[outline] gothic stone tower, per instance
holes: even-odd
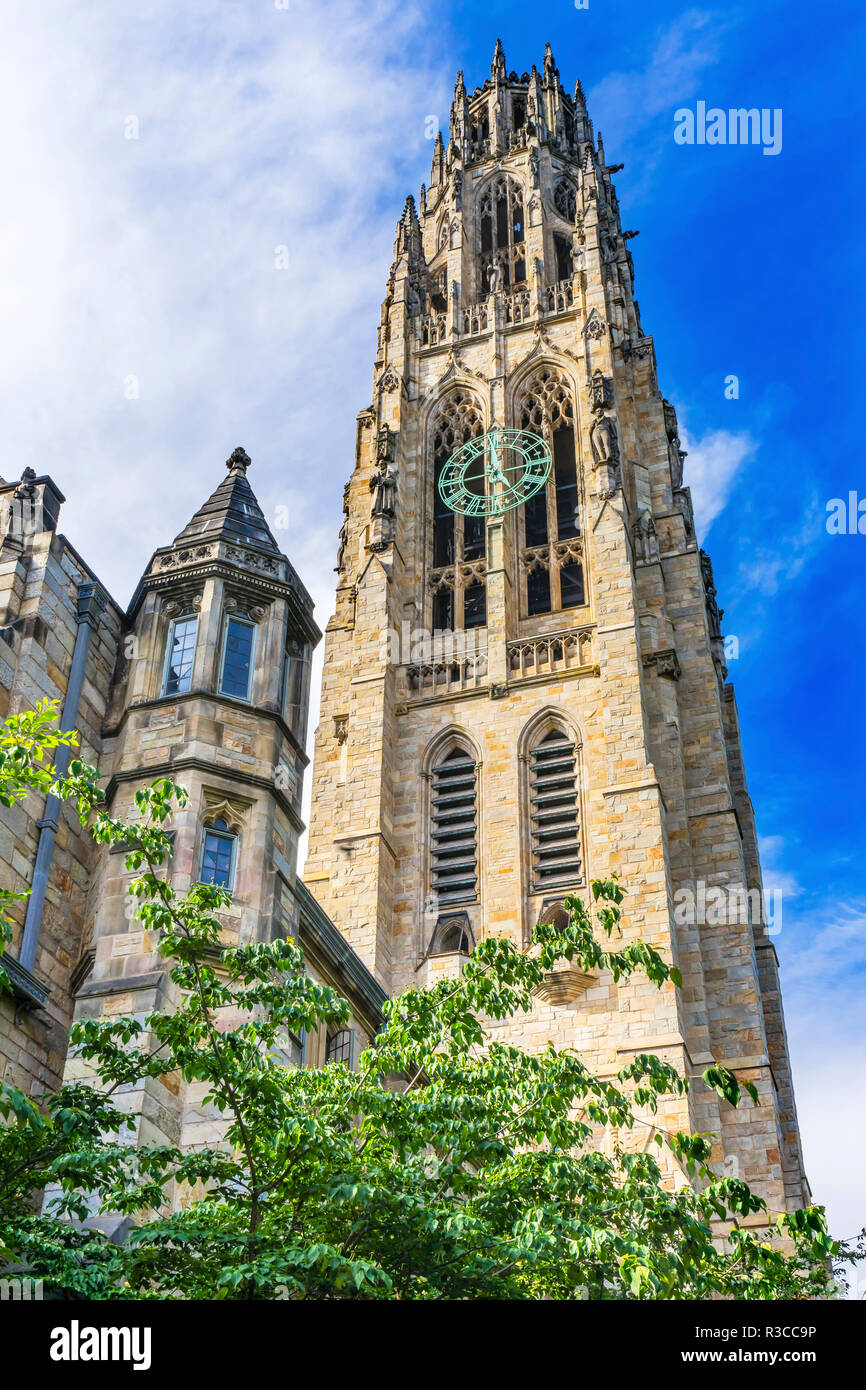
[[[755,1185],[775,1209],[807,1200],[774,947],[755,910],[762,883],[753,812],[745,785],[735,700],[727,675],[710,560],[698,549],[674,410],[658,389],[653,341],[641,328],[629,242],[600,137],[595,141],[579,82],[568,97],[548,45],[541,73],[509,73],[498,41],[489,79],[470,94],[458,74],[447,146],[437,136],[429,188],[404,205],[381,319],[372,404],[358,414],[355,468],[346,489],[335,615],[328,625],[306,881],[384,988],[392,993],[458,970],[470,942],[494,931],[524,942],[541,914],[561,911],[564,896],[615,870],[628,888],[622,934],[646,938],[683,971],[683,991],[562,971],[551,977],[532,1014],[507,1026],[521,1045],[576,1045],[601,1074],[612,1075],[635,1052],[654,1050],[694,1080],[688,1099],[670,1105],[661,1123],[714,1133],[717,1160]],[[439,500],[436,477],[456,446],[494,426],[530,429],[548,443],[554,464],[546,490],[512,512],[485,520],[454,514]],[[704,1088],[699,1073],[715,1060],[757,1084],[761,1104],[734,1110]],[[739,910],[710,914],[677,910],[718,885]],[[453,633],[449,646],[422,636],[438,630]]]

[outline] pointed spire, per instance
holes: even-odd
[[[226,461],[228,475],[175,538],[175,544],[204,539],[208,540],[225,539],[237,544],[251,545],[277,555],[283,555],[271,532],[246,476],[251,460],[243,448],[237,447]]]
[[[544,66],[544,77],[546,82],[551,82],[558,78],[559,74],[555,62],[551,46],[549,42],[545,44]]]
[[[604,166],[605,162],[605,157],[602,136],[601,132],[599,131],[597,139],[597,148],[598,158],[601,165]]]
[[[506,81],[507,75],[505,55],[501,39],[497,38],[491,68],[491,77],[494,82],[497,83]]]
[[[585,108],[585,96],[581,81],[577,78],[574,88],[573,99],[575,106],[579,106]]]
[[[445,154],[441,131],[437,131],[434,147],[430,179],[430,187],[435,188],[443,182],[445,170]]]
[[[463,100],[466,96],[466,91],[463,74],[463,70],[458,70],[455,84],[454,101]]]
[[[419,204],[421,215],[426,217],[427,207],[427,190],[425,184],[422,182],[420,189]]]

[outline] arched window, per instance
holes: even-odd
[[[481,278],[481,292],[485,294],[490,287],[492,266],[496,266],[499,272],[499,284],[502,288],[526,282],[526,260],[523,194],[519,185],[512,179],[504,175],[496,178],[488,184],[481,197],[478,217]]]
[[[227,822],[221,818],[217,818],[212,823],[205,826],[203,832],[199,881],[204,884],[222,886],[231,892],[234,883],[237,837],[229,828]]]
[[[193,607],[187,607],[171,622],[168,635],[163,680],[163,695],[173,695],[188,692],[191,687],[197,636],[198,619]]]
[[[575,444],[574,404],[571,387],[557,368],[546,364],[537,369],[522,388],[516,413],[521,427],[542,437],[552,452],[553,466],[547,486],[527,501],[522,508],[522,556],[526,582],[526,614],[530,616],[583,605],[585,600],[580,523],[579,484]]]
[[[530,750],[529,761],[532,892],[543,892],[551,888],[566,890],[582,882],[582,871],[576,755],[575,743],[563,729],[555,728],[542,735]]]
[[[445,399],[432,423],[433,481],[432,593],[433,597],[432,625],[434,629],[451,631],[455,629],[482,626],[486,623],[486,592],[483,563],[486,549],[485,518],[455,513],[444,501],[439,492],[439,481],[443,469],[455,450],[470,439],[482,435],[484,428],[480,405],[468,391],[459,388]],[[479,471],[478,485],[483,489],[483,478]]]
[[[574,222],[576,215],[576,189],[569,179],[560,179],[555,186],[553,196],[554,206],[561,217],[567,221]]]
[[[478,895],[477,812],[476,765],[471,755],[464,747],[454,747],[433,767],[431,781],[431,821],[430,834],[431,856],[431,887],[441,907],[462,902],[474,902]]]

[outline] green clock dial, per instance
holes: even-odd
[[[494,428],[482,436],[469,440],[455,451],[442,469],[438,482],[438,493],[449,508],[469,516],[497,516],[521,504],[543,487],[550,476],[552,464],[550,451],[541,437],[525,430]]]

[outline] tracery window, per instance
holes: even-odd
[[[433,477],[433,512],[432,565],[429,576],[432,599],[433,629],[452,631],[456,628],[471,628],[486,625],[486,526],[484,516],[473,517],[452,511],[442,499],[438,486],[442,471],[454,451],[461,445],[484,432],[480,404],[467,390],[460,388],[449,395],[441,405],[432,427]],[[483,490],[483,477],[479,477],[476,486]]]
[[[479,206],[479,249],[482,292],[490,289],[493,266],[497,268],[500,288],[526,282],[526,259],[523,197],[522,188],[512,179],[503,175],[492,180],[483,192]]]
[[[535,371],[521,390],[517,413],[519,425],[543,438],[551,451],[553,462],[550,478],[545,488],[534,495],[521,508],[521,544],[522,566],[525,577],[525,614],[532,616],[584,605],[585,596],[580,518],[579,484],[576,455],[573,397],[571,387],[556,367],[544,364]]]
[[[570,222],[574,222],[576,215],[576,189],[569,179],[560,179],[555,186],[553,198],[555,208],[562,218]]]

